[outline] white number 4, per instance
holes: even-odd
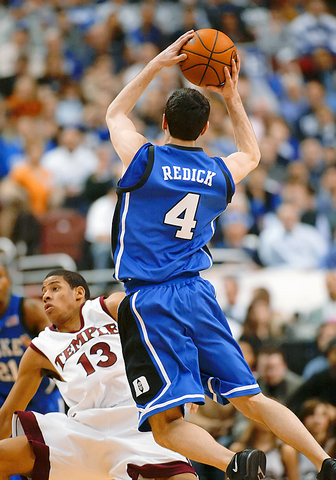
[[[187,240],[191,240],[194,234],[193,229],[195,229],[197,222],[195,219],[197,209],[199,202],[200,194],[189,193],[184,197],[167,212],[164,218],[164,223],[168,225],[179,227],[175,234],[175,237]]]

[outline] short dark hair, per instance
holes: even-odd
[[[298,416],[302,423],[303,423],[306,418],[311,415],[313,415],[316,409],[319,405],[323,405],[327,406],[330,404],[320,398],[314,397],[313,397],[304,401],[304,402],[300,407],[298,414]]]
[[[196,140],[200,135],[208,120],[210,112],[210,102],[204,95],[197,90],[192,88],[184,88],[177,90],[168,98],[165,109],[164,111],[170,133],[173,138],[188,141]]]
[[[47,274],[44,280],[52,276],[61,276],[69,285],[71,289],[73,289],[79,286],[82,286],[85,290],[85,300],[89,300],[90,298],[90,290],[88,285],[85,279],[79,273],[67,270],[60,268],[51,271]]]

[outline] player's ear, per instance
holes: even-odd
[[[209,127],[209,122],[208,120],[202,131],[201,132],[200,136],[205,134]]]
[[[163,114],[162,124],[162,128],[165,132],[166,131],[168,127],[167,120],[165,114]]]
[[[75,294],[76,300],[79,300],[85,298],[85,291],[84,287],[80,286],[77,286],[75,290]]]

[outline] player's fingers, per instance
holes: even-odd
[[[237,80],[238,76],[238,72],[237,65],[235,59],[232,59],[231,64],[231,76],[233,81],[235,82]]]
[[[225,66],[224,69],[225,82],[223,83],[226,83],[232,80],[231,77],[229,70],[227,66]]]
[[[237,53],[236,62],[237,68],[237,72],[239,75],[241,64],[240,56]]]
[[[194,30],[189,30],[179,37],[174,43],[174,44],[182,46],[184,44],[194,36]]]
[[[185,53],[180,53],[182,54],[178,54],[178,61],[183,61],[187,59],[188,55]]]

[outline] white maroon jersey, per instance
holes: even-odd
[[[115,407],[116,405],[131,406],[136,410],[127,381],[118,330],[117,322],[111,317],[106,308],[102,297],[87,301],[80,311],[81,327],[77,332],[59,332],[53,327],[48,327],[32,340],[32,348],[43,353],[48,358],[64,381],[55,380],[58,387],[65,401],[70,408],[67,415],[72,416],[76,413],[84,410]]]

